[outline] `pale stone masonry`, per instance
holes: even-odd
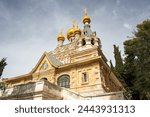
[[[81,31],[78,26],[73,25],[71,29],[69,29],[67,33],[67,37],[70,43],[63,45],[65,38],[62,33],[62,32],[58,35],[57,39],[58,41],[58,45],[54,51],[48,52],[44,52],[40,59],[37,63],[35,67],[27,74],[12,78],[5,79],[1,82],[4,82],[6,87],[5,91],[1,91],[0,95],[0,99],[41,99],[57,99],[61,100],[70,99],[80,99],[84,100],[99,99],[124,99],[123,94],[123,86],[111,70],[107,63],[107,60],[102,51],[102,47],[100,39],[96,36],[96,32],[93,32],[90,25],[91,20],[89,16],[85,13],[83,20],[84,27]]]
[[[13,87],[9,88],[6,89],[5,92],[0,91],[0,99],[3,100],[22,100],[73,100],[89,100],[106,99],[104,100],[113,99],[123,99],[122,91],[118,92],[114,92],[98,95],[94,93],[96,92],[92,92],[91,96],[82,95],[82,94],[75,92],[73,92],[65,88],[62,88],[47,81],[48,80],[41,79],[41,80],[36,82],[32,82],[25,84],[17,85]]]

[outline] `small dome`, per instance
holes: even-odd
[[[68,40],[69,38],[74,36],[74,34],[75,28],[73,27],[67,31],[67,36]]]
[[[87,21],[89,25],[91,21],[91,20],[89,16],[87,15],[85,15],[82,21],[83,21],[84,25]]]
[[[60,41],[60,40],[64,41],[65,39],[65,38],[62,33],[58,35],[57,40]]]
[[[77,26],[74,30],[75,35],[76,34],[80,34],[81,36],[81,31]]]

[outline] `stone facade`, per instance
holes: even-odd
[[[122,94],[123,92],[121,91],[117,92],[105,93],[97,95],[97,92],[93,92],[87,96],[76,92],[71,91],[71,90],[66,88],[62,88],[56,85],[55,85],[44,79],[42,79],[36,82],[30,82],[26,84],[17,85],[12,87],[7,87],[4,93],[1,89],[0,94],[0,100],[94,100],[101,99],[105,100],[116,99],[114,100],[118,99],[119,100],[124,98]]]
[[[62,33],[58,36],[57,41],[58,39],[58,45],[54,51],[49,52],[45,52],[40,59],[37,64],[32,70],[32,71],[27,74],[13,78],[5,79],[3,81],[7,86],[5,91],[1,95],[0,99],[123,99],[123,86],[112,72],[107,64],[107,60],[102,51],[102,47],[100,39],[96,36],[96,32],[92,32],[90,24],[91,20],[90,18],[86,13],[83,19],[84,26],[81,32],[77,25],[76,28],[73,23],[73,27],[67,31],[67,37],[70,43],[63,45],[65,38]]]

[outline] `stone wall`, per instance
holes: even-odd
[[[5,100],[33,100],[42,99],[40,100],[45,99],[62,99],[61,96],[61,88],[53,84],[52,84],[46,80],[42,79],[42,80],[36,82],[32,82],[25,84],[17,85],[12,87],[6,88],[7,89],[3,92],[2,90],[0,94],[0,99]]]
[[[102,99],[109,100],[122,100],[124,99],[122,91],[118,92],[104,93],[100,93],[99,89],[91,92],[86,91],[88,92],[79,93],[69,90],[71,89],[62,88],[47,81],[47,80],[42,79],[36,82],[32,82],[25,84],[15,86],[7,88],[6,89],[3,93],[3,91],[0,91],[0,99],[3,100],[104,100]]]
[[[124,96],[122,91],[118,92],[105,93],[100,95],[90,96],[85,96],[84,99],[87,100],[124,100]]]

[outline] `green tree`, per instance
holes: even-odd
[[[7,64],[6,62],[6,58],[2,58],[0,62],[0,79],[2,75],[4,69]]]
[[[143,21],[143,23],[137,25],[137,31],[134,32],[134,37],[131,39],[124,42],[124,47],[126,58],[125,56],[124,62],[125,60],[124,69],[124,76],[126,84],[129,86],[130,90],[132,90],[132,98],[135,99],[150,99],[149,95],[150,91],[150,20],[145,20],[147,21]]]
[[[110,67],[112,72],[115,72],[115,69],[113,65],[111,59],[110,62]]]
[[[2,58],[0,62],[0,79],[2,75],[4,69],[7,64],[6,62],[6,58]],[[5,83],[4,82],[0,82],[0,89],[4,91],[3,92],[5,91],[6,87],[5,88]]]
[[[115,68],[114,72],[119,79],[122,80],[123,78],[122,79],[123,69],[123,61],[121,57],[121,52],[119,50],[119,45],[118,47],[115,45],[113,45],[114,49],[114,54],[115,62],[115,66],[114,70]]]
[[[113,45],[114,49],[114,53],[115,63],[115,68],[113,65],[110,59],[110,65],[112,72],[116,75],[118,79],[122,84],[124,87],[124,88],[128,88],[124,80],[124,67],[123,60],[121,56],[121,51],[119,50],[119,46]],[[126,97],[128,97],[127,95]]]
[[[121,80],[127,91],[125,95],[130,99],[150,99],[150,21],[149,19],[142,22],[142,23],[137,25],[137,30],[132,34],[134,34],[133,38],[130,39],[125,41],[124,44],[124,51],[125,57],[122,62],[121,54],[118,47],[115,44],[114,47],[114,54],[115,62],[115,66],[114,68],[111,62],[110,63],[112,71],[116,74],[116,76]]]

